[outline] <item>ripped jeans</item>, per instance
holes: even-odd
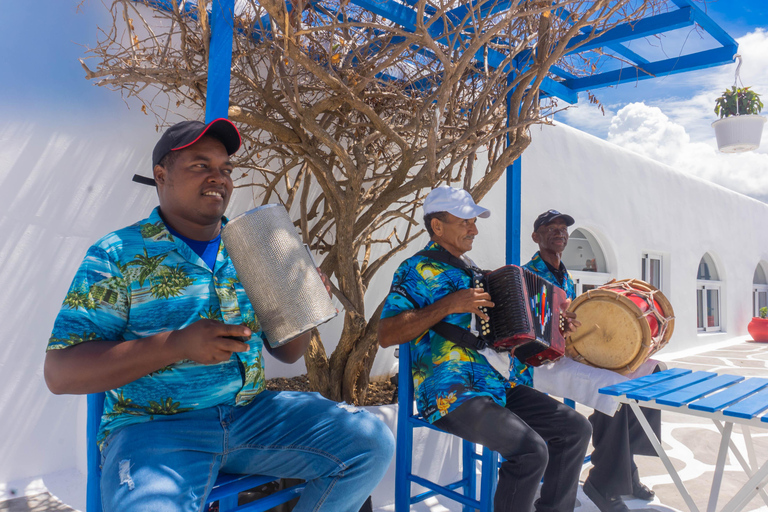
[[[123,511],[162,512],[201,511],[219,472],[242,474],[265,474],[283,477],[305,479],[308,483],[294,511],[357,512],[386,472],[394,451],[394,436],[385,424],[366,411],[327,400],[316,393],[278,392],[264,390],[251,404],[242,407],[220,406],[173,415],[125,427],[107,436],[102,452],[102,499],[104,512]]]

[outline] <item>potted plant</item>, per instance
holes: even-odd
[[[753,317],[751,321],[748,325],[748,331],[755,342],[768,342],[768,317],[768,307],[763,307],[759,309],[759,317]]]
[[[718,148],[721,152],[732,153],[754,150],[759,147],[763,128],[766,118],[758,115],[761,111],[763,106],[760,96],[748,87],[738,87],[734,85],[730,90],[726,90],[716,101],[714,110],[721,118],[712,123],[717,138]]]

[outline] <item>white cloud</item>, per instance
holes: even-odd
[[[679,170],[711,181],[728,188],[764,201],[768,200],[768,154],[755,152],[735,154],[724,154],[717,151],[715,144],[692,141],[684,126],[670,119],[660,108],[642,103],[631,103],[618,111],[611,121],[607,141],[671,166]]]
[[[587,93],[579,93],[579,104],[571,106],[556,114],[556,119],[564,123],[599,137],[605,138],[607,131],[608,121],[615,115],[615,111],[611,110],[607,105],[603,105],[604,114],[597,106],[588,103]]]

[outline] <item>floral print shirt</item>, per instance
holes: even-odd
[[[253,332],[247,353],[236,353],[227,361],[212,365],[206,365],[184,360],[157,370],[124,386],[107,392],[98,439],[100,444],[109,433],[130,424],[149,421],[156,417],[225,404],[241,406],[250,402],[265,386],[262,352],[264,339],[253,310],[224,247],[220,245],[213,272],[187,244],[171,235],[156,208],[148,218],[133,225],[109,234],[91,246],[77,272],[54,324],[47,350],[63,349],[86,341],[99,340],[121,341],[142,338],[166,331],[181,329],[203,318],[215,319],[228,324],[246,324]]]
[[[510,384],[488,362],[484,356],[476,351],[455,344],[429,329],[408,344],[412,363],[411,368],[418,410],[425,419],[432,423],[475,396],[488,396],[501,406],[506,404],[506,390]],[[424,256],[416,255],[404,261],[398,268],[393,279],[392,288],[385,301],[381,317],[390,318],[409,310],[423,308],[434,303],[452,293],[470,287],[470,277],[462,270]],[[447,315],[444,321],[469,330],[473,316],[468,313]],[[445,250],[433,241],[426,246],[427,251],[442,251]]]
[[[570,274],[561,262],[561,269],[565,270],[563,281],[558,280],[541,257],[539,252],[536,252],[531,260],[524,267],[562,289],[566,292],[567,299],[575,299],[575,288]],[[518,384],[533,386],[533,369],[526,364],[521,362],[514,357],[510,380]]]

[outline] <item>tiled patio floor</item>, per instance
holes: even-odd
[[[41,493],[33,496],[21,497],[0,502],[0,512],[76,512],[74,509],[62,503],[55,497],[48,493]]]
[[[699,509],[706,510],[720,435],[711,421],[691,416],[668,412],[664,412],[662,418],[662,441]],[[696,370],[705,370],[747,376],[768,376],[768,345],[746,341],[739,341],[733,345],[704,351],[694,355],[664,358],[669,367],[678,367]],[[656,492],[656,498],[651,503],[638,500],[626,501],[632,511],[654,512],[672,512],[689,510],[658,458],[638,456],[635,460],[639,467],[642,480]],[[33,496],[23,497],[0,502],[0,512],[76,512],[47,492]],[[729,453],[718,503],[721,508],[747,479],[738,464]],[[752,435],[759,463],[768,459],[768,431],[753,431]],[[576,512],[599,512],[580,490]],[[768,512],[768,506],[758,494],[744,510]],[[735,427],[733,434],[734,441],[744,454],[744,440],[740,427]],[[430,509],[435,512],[447,510],[438,503]],[[588,470],[586,465],[581,480],[586,477]],[[585,407],[582,412],[590,413]]]

